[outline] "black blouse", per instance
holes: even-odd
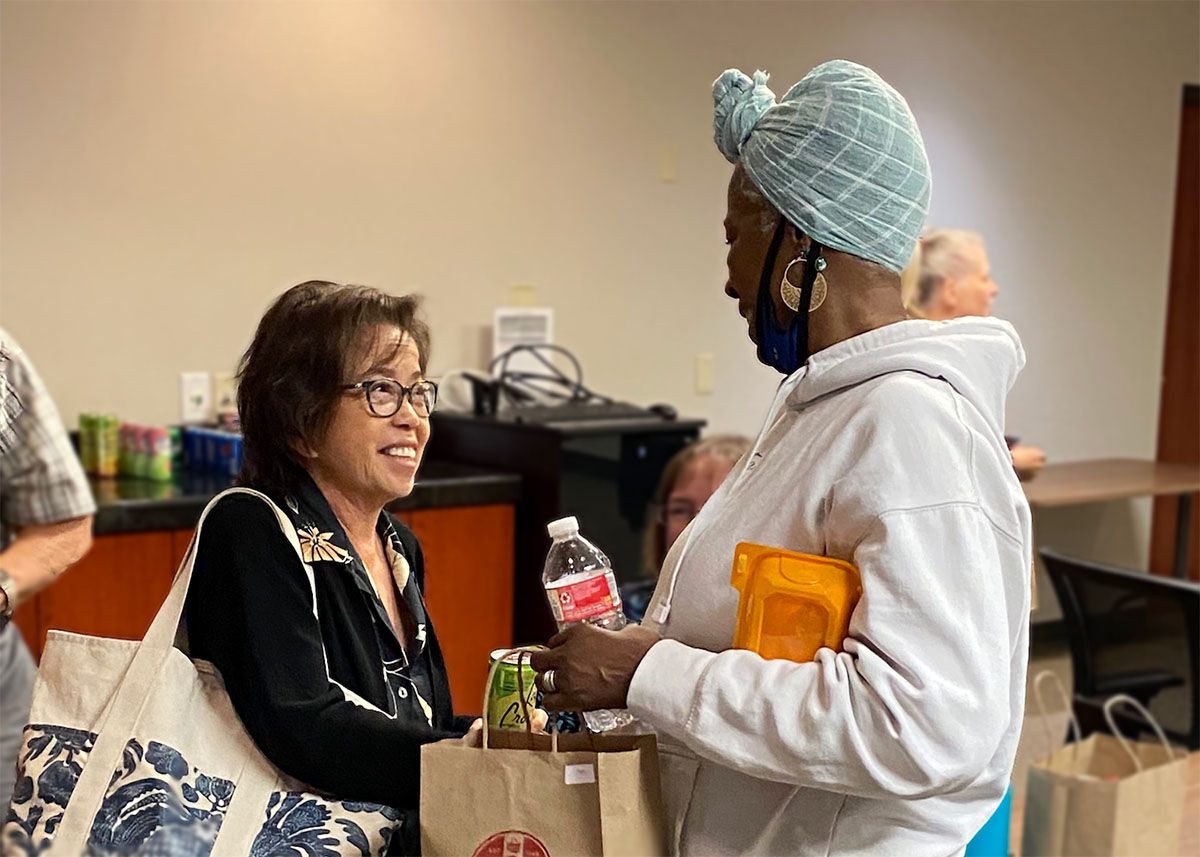
[[[400,645],[363,564],[316,484],[307,479],[292,494],[271,497],[291,518],[313,573],[313,583],[274,514],[260,499],[246,495],[227,496],[214,507],[203,524],[185,615],[191,656],[212,662],[221,674],[235,710],[263,754],[288,775],[339,798],[381,803],[414,813],[419,802],[420,746],[464,733],[472,718],[454,718],[443,658],[423,601],[424,566],[420,547],[411,530],[383,512],[376,527],[392,560],[393,575],[416,634],[407,651]],[[356,695],[381,710],[372,710],[353,700]],[[317,610],[314,616],[312,587],[315,583]]]

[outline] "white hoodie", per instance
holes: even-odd
[[[1029,512],[1003,437],[1005,398],[1025,358],[1012,326],[986,318],[947,322],[905,321],[866,333],[822,351],[782,383],[760,437],[668,554],[645,624],[666,638],[651,649],[632,679],[628,707],[659,733],[663,785],[675,851],[687,855],[953,855],[960,852],[997,806],[1007,786],[1023,718],[1032,543]],[[739,593],[729,584],[735,545],[740,540],[848,560],[859,569],[864,589],[841,654],[823,648],[811,664],[763,658],[731,647]]]

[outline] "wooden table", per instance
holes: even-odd
[[[1200,465],[1175,464],[1133,459],[1104,459],[1047,465],[1035,479],[1023,485],[1029,504],[1035,507],[1051,507],[1082,504],[1145,496],[1178,495],[1178,509],[1174,573],[1177,578],[1186,578],[1186,572],[1192,495],[1200,491]]]

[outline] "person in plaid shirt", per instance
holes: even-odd
[[[55,406],[28,358],[8,333],[0,328],[0,808],[7,808],[14,783],[17,757],[29,711],[36,668],[19,631],[7,622],[14,608],[53,581],[55,577],[82,558],[91,545],[92,514],[96,511],[89,487]]]

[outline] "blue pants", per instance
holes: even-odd
[[[1001,802],[993,814],[968,844],[963,857],[1009,857],[1009,836],[1012,795],[1012,787],[1011,782]]]
[[[22,743],[24,727],[28,721],[36,668],[19,630],[14,624],[10,623],[0,633],[0,815],[6,813],[14,785],[18,755]]]

